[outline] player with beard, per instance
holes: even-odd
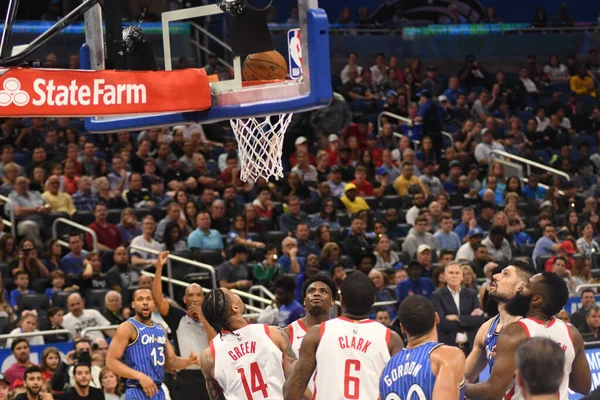
[[[490,372],[494,364],[497,339],[500,331],[505,326],[520,319],[521,317],[508,314],[505,310],[504,305],[525,288],[529,279],[535,274],[535,270],[532,265],[526,262],[518,260],[514,260],[499,273],[493,276],[489,291],[489,296],[497,301],[498,305],[498,315],[488,321],[481,326],[476,335],[472,351],[467,358],[465,369],[465,376],[468,382],[474,382],[485,368],[486,364],[489,366]]]
[[[498,337],[495,363],[488,381],[467,385],[466,394],[467,398],[501,398],[515,400],[524,399],[524,394],[515,379],[516,361],[515,354],[519,346],[531,337],[543,337],[551,339],[561,346],[565,356],[564,373],[560,385],[559,400],[569,400],[568,388],[578,393],[587,394],[591,386],[591,372],[585,355],[583,339],[575,327],[554,317],[565,305],[569,296],[569,292],[565,281],[555,273],[546,272],[533,276],[525,289],[515,295],[513,299],[505,303],[505,311],[512,315],[526,317],[505,327]]]
[[[26,370],[24,374],[24,384],[26,392],[17,396],[12,400],[53,400],[54,398],[52,394],[44,391],[44,381],[41,368],[38,366],[33,365]]]
[[[155,307],[151,291],[147,289],[137,289],[133,295],[132,307],[135,311],[135,316],[130,318],[119,326],[109,348],[106,359],[106,366],[117,375],[127,379],[125,394],[125,400],[144,400],[148,399],[165,400],[165,394],[161,388],[164,378],[165,369],[180,370],[199,363],[201,358],[192,352],[187,360],[177,357],[174,350],[161,326],[152,322],[151,317]],[[120,361],[123,356],[125,362]]]
[[[74,386],[67,389],[61,398],[61,400],[104,400],[104,394],[102,390],[96,388],[90,387],[91,375],[91,367],[87,364],[76,364],[73,369],[73,377],[75,382]]]

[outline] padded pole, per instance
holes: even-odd
[[[100,5],[98,3],[84,14],[85,40],[88,47],[88,63],[90,63],[81,69],[104,70],[105,68],[105,52],[102,19],[102,11]],[[80,66],[83,61],[80,53]]]
[[[104,0],[105,21],[106,35],[106,69],[125,70],[127,69],[127,59],[126,59],[122,36],[122,21],[121,4],[122,0]]]
[[[9,0],[8,8],[3,31],[0,43],[0,59],[10,56],[10,46],[12,30],[13,23],[15,19],[19,3],[19,0]]]

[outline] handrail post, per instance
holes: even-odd
[[[87,334],[88,332],[97,331],[102,331],[115,330],[120,326],[118,325],[109,325],[111,326],[106,326],[92,327],[84,328],[81,332],[81,337],[84,338]]]
[[[168,257],[167,260],[167,273],[169,278],[172,279],[172,266],[171,261]],[[174,299],[174,291],[173,284],[171,280],[169,280],[168,284],[169,294],[172,299]]]
[[[98,252],[98,241],[96,232],[90,228],[80,224],[74,222],[68,219],[60,217],[54,220],[52,227],[52,234],[53,238],[58,238],[58,232],[57,227],[59,223],[63,223],[70,226],[77,228],[87,233],[89,233],[92,238],[93,248],[93,252]]]
[[[0,200],[10,205],[10,221],[12,226],[11,227],[11,233],[15,238],[17,237],[16,230],[17,232],[16,222],[16,218],[13,211],[12,202],[8,197],[1,195],[0,196]]]
[[[531,166],[544,170],[563,177],[567,179],[567,181],[571,181],[571,177],[566,173],[564,172],[525,158],[511,154],[502,150],[492,150],[490,153],[490,157],[495,154],[501,157],[507,158],[510,160],[517,161],[526,164],[528,167],[528,176],[531,174],[530,169]]]
[[[31,337],[36,336],[46,336],[60,334],[64,334],[68,336],[72,340],[73,338],[70,331],[66,329],[60,329],[58,330],[54,330],[40,331],[23,333],[7,334],[0,335],[0,340]]]

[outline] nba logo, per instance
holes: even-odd
[[[289,74],[292,79],[299,79],[302,75],[302,45],[300,29],[293,29],[288,32],[288,42]]]

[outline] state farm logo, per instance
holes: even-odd
[[[26,105],[30,102],[30,97],[28,93],[22,90],[20,81],[15,78],[8,78],[4,81],[3,86],[4,90],[0,91],[0,107],[5,107],[11,104],[21,107]]]
[[[69,85],[55,84],[53,79],[47,80],[40,78],[34,80],[32,98],[30,99],[30,92],[21,89],[21,82],[15,78],[6,78],[3,84],[4,90],[0,91],[0,107],[5,107],[13,104],[21,107],[30,103],[35,106],[52,106],[59,107],[101,105],[105,106],[139,104],[147,104],[147,90],[145,84],[107,84],[105,79],[94,79],[91,85],[83,84],[78,84],[77,80],[71,80]]]

